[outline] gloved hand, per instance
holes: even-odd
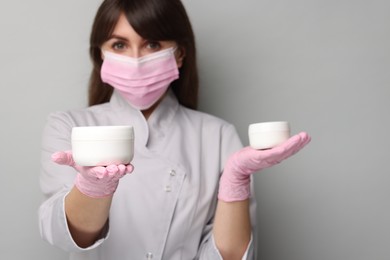
[[[257,150],[248,146],[231,155],[226,164],[220,180],[220,184],[218,198],[223,201],[230,202],[237,201],[241,201],[249,198],[250,192],[250,175],[261,170],[272,166],[295,154],[310,142],[311,138],[307,133],[303,132],[288,139],[287,141],[280,145],[271,149],[265,150]]]
[[[57,152],[52,155],[52,160],[56,163],[62,165],[67,165],[72,167],[78,172],[77,176],[75,180],[75,185],[81,193],[93,198],[100,198],[105,197],[111,195],[115,192],[119,182],[119,179],[128,173],[130,173],[134,170],[132,164],[126,165],[121,164],[119,165],[100,166],[94,167],[88,167],[76,165],[73,159],[72,152],[68,151],[66,152]]]

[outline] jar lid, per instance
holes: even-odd
[[[86,126],[84,127],[73,127],[71,136],[72,140],[117,140],[130,139],[134,139],[134,132],[132,126]]]
[[[278,131],[290,131],[289,123],[285,121],[276,121],[274,122],[266,122],[250,124],[249,127],[248,132],[251,133],[259,132]]]

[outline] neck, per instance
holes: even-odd
[[[157,107],[161,100],[161,99],[158,101],[149,108],[144,110],[141,110],[142,113],[146,120],[148,120],[148,119],[153,112],[156,108]]]

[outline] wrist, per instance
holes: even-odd
[[[226,170],[222,174],[219,185],[218,199],[227,202],[242,201],[248,199],[250,196],[250,175],[240,175],[236,176],[233,172]]]
[[[74,183],[77,189],[83,194],[89,197],[94,198],[103,198],[108,197],[113,195],[119,183],[119,179],[117,180],[112,180],[108,182],[106,180],[97,178],[89,177],[91,178],[86,178],[81,174],[77,174],[76,178]]]

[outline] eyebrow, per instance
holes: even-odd
[[[126,41],[127,43],[128,39],[127,38],[117,35],[114,34],[110,36],[109,39],[109,40],[114,39],[123,40],[121,41]]]

